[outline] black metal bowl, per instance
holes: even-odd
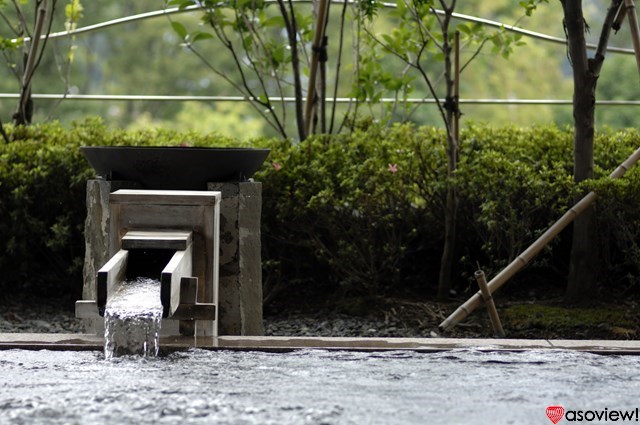
[[[250,178],[266,159],[270,149],[238,148],[163,147],[113,146],[85,146],[80,148],[87,160],[99,176],[108,180],[121,180],[137,182],[147,189],[196,190],[206,190],[207,182],[231,182],[244,181]]]

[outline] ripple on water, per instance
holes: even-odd
[[[638,407],[637,396],[640,392],[640,361],[637,357],[602,356],[562,351],[533,351],[521,353],[491,353],[469,350],[430,354],[423,354],[405,351],[378,353],[303,350],[285,354],[194,350],[158,358],[122,357],[108,361],[99,353],[7,350],[0,352],[0,416],[10,423],[47,424],[100,423],[109,424],[345,424],[512,423],[533,424],[546,423],[545,407],[554,403],[575,409],[622,409]]]

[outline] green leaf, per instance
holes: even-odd
[[[375,0],[362,0],[359,2],[360,10],[363,14],[363,16],[367,18],[371,21],[377,14],[379,7],[380,9],[380,4]]]
[[[392,78],[385,82],[385,88],[389,90],[396,91],[397,91],[401,90],[404,84],[403,80],[401,79],[396,79]]]
[[[197,3],[193,0],[171,0],[169,1],[168,1],[167,5],[177,5],[180,10],[182,10]]]
[[[73,21],[77,21],[82,18],[84,9],[82,5],[79,0],[70,0],[68,4],[65,7],[65,17],[69,20]]]
[[[285,26],[284,18],[280,15],[278,16],[274,16],[267,18],[262,21],[262,26],[267,27],[282,28],[286,27]]]
[[[387,43],[390,46],[394,44],[394,39],[388,34],[382,34],[381,36]]]
[[[21,37],[15,40],[0,37],[0,51],[3,50],[9,51],[14,50],[21,46],[23,43],[23,38]],[[11,66],[14,67],[15,65]]]
[[[192,42],[194,43],[198,41],[203,40],[213,39],[214,37],[212,34],[204,32],[200,32],[192,34]]]
[[[73,63],[74,62],[75,54],[76,49],[77,51],[77,46],[74,45],[70,47],[67,54],[67,58],[69,63]]]
[[[468,25],[464,24],[460,24],[455,28],[462,33],[469,35],[471,34],[471,29]]]
[[[253,38],[251,35],[247,35],[247,36],[243,38],[243,47],[248,50],[253,44]]]
[[[184,25],[178,22],[172,20],[171,25],[172,27],[179,37],[183,39],[183,40],[187,38],[188,33]]]

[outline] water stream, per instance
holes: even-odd
[[[125,282],[117,287],[116,293],[111,294],[107,302],[104,315],[105,323],[105,340],[104,353],[106,359],[129,354],[136,354],[144,357],[157,355],[159,348],[159,335],[163,309],[160,299],[160,282],[152,279],[139,277]]]
[[[286,354],[195,350],[154,358],[125,356],[106,361],[101,352],[0,351],[0,424],[239,424],[350,424],[552,424],[545,413],[548,406],[563,406],[566,415],[606,415],[611,420],[614,411],[635,411],[640,405],[640,356],[602,356],[558,350],[532,351],[518,353],[465,350],[428,354],[401,351],[371,354],[339,351],[298,351]],[[638,423],[638,417],[625,422],[618,417],[616,421],[593,420],[589,423]],[[566,416],[558,424],[573,423]]]

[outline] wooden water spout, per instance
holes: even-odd
[[[109,252],[110,258],[98,271],[96,282],[96,300],[81,300],[76,303],[76,317],[101,320],[108,301],[123,285],[140,277],[158,281],[163,318],[170,321],[161,327],[166,334],[217,336],[218,299],[219,227],[220,191],[119,190],[110,194],[109,204],[110,212]]]

